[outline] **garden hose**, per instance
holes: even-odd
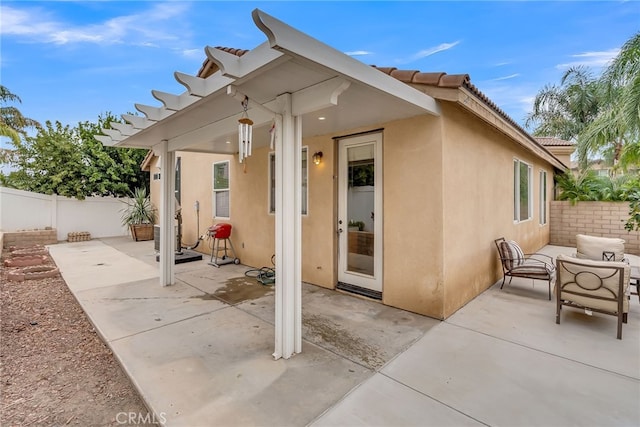
[[[266,286],[270,286],[275,283],[275,254],[271,257],[271,261],[274,266],[274,268],[267,267],[263,267],[259,269],[250,269],[245,272],[245,276],[254,278],[261,284]]]

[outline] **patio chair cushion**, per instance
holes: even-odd
[[[554,290],[555,294],[560,286],[563,292],[559,297],[563,300],[569,300],[583,307],[602,310],[612,313],[618,312],[616,297],[619,292],[619,274],[612,274],[612,267],[624,267],[623,313],[627,313],[629,309],[629,299],[625,296],[629,294],[630,272],[630,266],[624,262],[578,259],[560,254],[557,259],[561,261],[567,260],[572,262],[559,264],[561,269],[558,273],[558,277]],[[578,292],[584,295],[565,294],[566,291]],[[609,300],[598,299],[607,297]]]
[[[576,235],[576,247],[577,251],[576,256],[578,258],[599,261],[603,260],[603,252],[613,252],[614,256],[614,261],[620,261],[624,260],[625,240],[618,238],[610,238],[591,236],[580,234]]]
[[[536,259],[529,258],[525,260],[519,265],[512,268],[511,272],[515,274],[522,275],[527,275],[531,276],[538,275],[544,277],[553,276],[555,272],[555,266]]]
[[[501,251],[504,259],[503,261],[506,269],[510,270],[517,266],[523,264],[525,258],[522,250],[516,242],[512,241],[500,241]]]

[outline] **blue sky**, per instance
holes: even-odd
[[[570,66],[587,65],[597,74],[640,27],[640,1],[579,2],[485,2],[479,1],[451,2],[307,2],[121,1],[55,1],[47,2],[3,0],[0,4],[1,83],[23,99],[19,107],[24,114],[39,121],[56,120],[73,125],[80,121],[95,121],[101,113],[108,111],[117,115],[135,111],[134,103],[160,105],[151,95],[152,89],[181,94],[185,89],[173,79],[173,71],[195,74],[205,58],[204,47],[208,45],[252,49],[266,40],[252,22],[251,11],[258,8],[319,40],[368,64],[420,70],[426,72],[468,73],[473,83],[516,121],[522,124],[536,93],[547,84],[558,83],[563,72]]]

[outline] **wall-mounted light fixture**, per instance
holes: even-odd
[[[314,164],[318,165],[321,163],[323,155],[322,151],[318,151],[320,152],[315,152],[312,157]]]

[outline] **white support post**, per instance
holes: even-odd
[[[278,272],[276,276],[275,315],[275,350],[273,355],[275,359],[283,358],[288,359],[295,353],[299,353],[302,347],[301,332],[301,118],[292,116],[292,95],[287,93],[277,97],[283,114],[277,116],[276,165],[276,211],[275,215],[276,255],[276,264]]]
[[[173,285],[175,281],[174,267],[175,261],[175,227],[174,223],[175,213],[175,196],[174,192],[175,182],[175,152],[168,150],[168,141],[164,140],[160,144],[159,148],[161,175],[160,220],[160,286],[166,286]]]

